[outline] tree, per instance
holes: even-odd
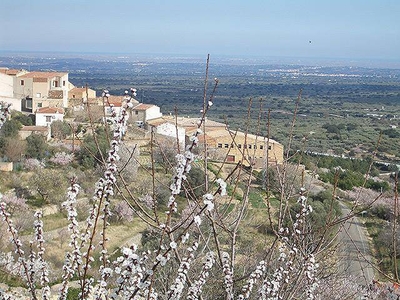
[[[204,183],[205,173],[201,168],[197,167],[193,167],[190,172],[187,176],[187,184],[184,184],[186,190],[181,193],[183,194],[187,193],[191,198],[195,199],[201,197],[205,192],[205,187]]]
[[[27,145],[26,150],[26,156],[29,158],[35,158],[40,160],[47,156],[46,149],[47,151],[47,145],[44,136],[43,136],[39,134],[32,134],[26,138]]]
[[[159,135],[157,138],[156,144],[154,148],[153,155],[155,162],[163,167],[167,174],[171,167],[175,162],[175,158],[177,151],[176,140],[172,138],[161,138]]]
[[[69,126],[67,122],[59,120],[57,120],[51,123],[51,133],[52,137],[53,137],[60,140],[64,139],[69,135],[70,135],[72,131],[70,126]]]
[[[105,158],[107,153],[109,149],[109,145],[107,137],[107,133],[103,127],[100,127],[95,130],[94,136],[88,134],[84,139],[80,150],[78,153],[77,157],[82,166],[86,168],[93,168],[97,165],[103,164],[103,158]]]
[[[40,195],[41,200],[45,203],[49,203],[56,204],[60,205],[62,201],[65,197],[64,191],[67,189],[69,180],[66,174],[56,169],[40,169],[29,179],[29,186],[32,192]]]
[[[21,123],[19,121],[12,119],[8,120],[7,120],[1,128],[1,134],[5,137],[10,137],[15,138],[16,136],[17,138],[18,132],[22,127]]]
[[[13,112],[12,117],[12,118],[20,123],[25,126],[29,126],[34,125],[34,115],[32,115],[28,116],[22,113],[18,112]]]
[[[7,138],[6,141],[6,146],[4,150],[4,155],[11,161],[15,162],[20,161],[22,156],[25,152],[26,146],[26,141],[24,141],[14,138]]]

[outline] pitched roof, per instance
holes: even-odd
[[[162,124],[168,123],[172,124],[176,124],[174,122],[170,120],[163,117],[159,117],[161,118],[152,119],[147,121],[147,124],[151,126],[158,126]]]
[[[171,120],[175,123],[176,121],[179,126],[187,128],[197,128],[200,118],[192,118],[180,117],[176,118],[173,116],[167,116],[166,119],[170,119]],[[205,125],[208,129],[213,127],[218,128],[225,128],[226,124],[208,119],[206,117],[205,121]]]
[[[144,111],[150,108],[155,107],[157,106],[152,104],[147,104],[139,103],[138,105],[133,108],[133,110],[137,110]]]
[[[15,69],[1,68],[0,69],[0,73],[6,74],[7,75],[14,76],[18,74],[18,73],[22,71],[22,70]]]
[[[20,76],[18,77],[22,78],[48,78],[59,77],[69,74],[66,72],[38,72],[34,71],[36,72],[30,72]]]
[[[104,105],[107,106],[113,105],[115,107],[121,107],[124,100],[124,96],[115,96],[111,95],[107,98],[104,98]]]
[[[280,143],[272,139],[267,140],[269,139],[267,137],[254,135],[254,134],[246,133],[239,131],[223,129],[219,129],[221,130],[215,130],[207,131],[206,134],[208,136],[216,139],[220,137],[226,136],[230,136],[233,138],[237,137],[240,138],[244,139],[245,137],[250,143],[250,141],[255,142],[256,140],[259,142],[265,142],[269,141],[270,144],[280,144]]]
[[[41,107],[43,108],[38,108],[36,111],[36,113],[47,114],[64,114],[64,110],[63,108],[55,107]]]

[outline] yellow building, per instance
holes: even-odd
[[[82,101],[85,103],[86,103],[88,99],[95,99],[96,97],[96,91],[92,89],[84,87],[75,87],[68,91],[68,98],[73,100],[74,99]]]
[[[262,168],[267,164],[281,164],[283,161],[283,145],[274,140],[261,136],[257,136],[252,134],[248,134],[238,131],[234,131],[226,129],[215,130],[207,131],[205,136],[201,139],[206,139],[208,156],[213,159],[224,161],[230,163],[241,163],[246,166],[252,165],[256,168]]]
[[[207,156],[212,159],[229,163],[241,163],[246,166],[252,165],[259,170],[268,164],[281,164],[283,161],[283,145],[276,141],[262,136],[258,136],[251,134],[247,134],[240,131],[235,131],[227,129],[226,124],[206,119],[204,125],[201,129],[206,133],[199,136],[199,149],[204,152],[204,141],[206,141],[207,149]],[[186,130],[186,143],[189,143],[189,139],[197,129],[199,119],[195,118],[169,117],[174,123]]]

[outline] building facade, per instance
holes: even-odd
[[[162,113],[160,111],[160,107],[156,106],[157,105],[139,103],[139,104],[134,107],[133,107],[130,118],[129,119],[130,122],[135,123],[139,126],[146,126],[147,122],[154,119],[160,118],[162,117]]]
[[[252,166],[257,169],[262,169],[268,164],[281,164],[283,161],[283,145],[274,140],[262,136],[258,136],[251,134],[246,134],[242,132],[224,129],[222,130],[208,131],[205,136],[207,143],[207,151],[209,154],[210,158],[227,162],[228,163],[240,163],[246,166]]]
[[[84,87],[75,87],[68,91],[68,99],[71,100],[76,100],[81,101],[84,103],[86,103],[88,99],[95,99],[96,97],[96,91],[92,89]]]
[[[29,72],[22,75],[18,75],[14,77],[14,98],[22,99],[21,110],[27,112],[35,112],[37,108],[46,107],[68,107],[68,92],[71,86],[68,80],[68,73],[58,72]]]
[[[50,126],[52,122],[59,120],[59,121],[63,121],[64,115],[64,111],[62,108],[54,107],[46,107],[42,108],[38,108],[35,113],[35,125],[38,126]]]

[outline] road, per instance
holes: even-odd
[[[340,252],[339,256],[340,258],[339,267],[341,272],[356,279],[359,284],[365,286],[372,282],[374,275],[374,270],[368,262],[372,260],[366,230],[362,223],[361,223],[357,217],[353,217],[347,221],[341,229],[338,236],[339,240]],[[344,216],[348,215],[351,211],[341,203],[342,211]]]

